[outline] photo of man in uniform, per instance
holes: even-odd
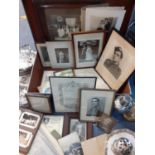
[[[123,56],[123,52],[121,47],[115,47],[114,50],[114,54],[112,58],[113,59],[106,59],[104,63],[104,65],[115,78],[116,79],[118,79],[121,74],[121,68],[119,66],[121,59],[122,61]]]

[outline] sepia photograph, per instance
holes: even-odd
[[[74,67],[74,63],[73,52],[72,43],[69,41],[54,41],[52,42],[46,42],[47,47],[52,68],[63,68],[61,69],[68,68],[72,68]]]
[[[95,88],[96,82],[96,77],[50,77],[50,82],[51,88],[53,95],[54,105],[56,113],[57,112],[79,112],[80,94],[80,89],[85,88]]]
[[[23,148],[25,148],[29,147],[30,144],[33,136],[32,133],[22,129],[19,129],[19,146]]]
[[[56,8],[52,7],[54,8],[49,8],[45,9],[46,22],[48,31],[49,39],[49,40],[54,41],[72,40],[71,39],[71,33],[75,32],[79,32],[81,28],[80,27],[80,8],[76,8],[72,9],[68,8],[67,9],[63,8]]]
[[[111,90],[92,89],[81,89],[81,98],[80,115],[80,119],[81,121],[94,122],[98,122],[101,116],[104,114],[110,115],[111,113],[113,102],[115,95],[115,91]]]
[[[44,113],[52,113],[51,102],[51,95],[49,94],[33,93],[27,93],[26,96],[27,99],[31,108],[36,111]]]
[[[117,90],[119,89],[128,78],[135,69],[135,48],[119,34],[119,33],[114,30],[113,30],[111,35],[105,48],[95,68],[97,72],[106,82],[112,89]]]
[[[40,116],[32,113],[27,112],[23,112],[21,116],[19,121],[19,125],[29,128],[34,129],[37,127],[40,120],[41,119]]]
[[[102,51],[103,47],[105,43],[105,33],[102,31],[93,31],[91,32],[87,32],[73,33],[72,36],[74,49],[76,65],[76,68],[93,67],[95,66],[100,55]]]
[[[99,9],[89,8],[86,9],[84,25],[85,25],[85,31],[98,30],[102,30],[109,31],[113,28],[118,29],[116,30],[120,30],[121,27],[123,22],[126,11],[127,10],[119,9],[105,9],[103,6],[103,9]]]
[[[69,63],[69,53],[67,48],[55,48],[55,52],[57,61],[57,63]]]
[[[74,132],[78,132],[77,133],[80,139],[80,141],[83,141],[87,139],[87,123],[86,122],[82,122],[78,119],[76,119],[72,118],[71,120],[70,118],[70,133]]]
[[[64,155],[84,155],[83,152],[80,140],[77,133],[75,132],[73,133],[72,133],[58,140],[59,143],[64,153]]]
[[[41,61],[43,66],[46,67],[50,67],[51,66],[49,56],[46,45],[45,43],[37,43],[36,45]]]

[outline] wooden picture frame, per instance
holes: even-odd
[[[52,107],[52,99],[51,94],[47,94],[39,93],[31,92],[30,94],[30,92],[26,94],[26,97],[30,106],[31,109],[35,111],[40,112],[47,114],[51,114],[53,112]]]
[[[103,31],[90,31],[86,32],[72,33],[72,38],[74,53],[75,60],[75,64],[76,68],[80,68],[93,67],[95,66],[97,62],[99,57],[100,57],[102,51],[105,44],[106,37],[106,33]]]
[[[51,65],[49,55],[47,49],[46,43],[37,43],[36,45],[41,61],[43,66],[46,67],[51,67]]]
[[[121,87],[135,69],[135,48],[128,42],[115,30],[113,30],[109,39],[98,62],[98,63],[95,68],[95,69],[97,72],[106,82],[112,89],[117,90]]]
[[[95,88],[96,82],[96,77],[51,77],[49,78],[50,82],[51,90],[52,91],[54,104],[55,112],[79,112],[80,93],[80,89],[83,88]]]
[[[72,43],[69,41],[55,41],[53,42],[46,42],[47,47],[50,60],[51,64],[51,67],[54,68],[72,68],[74,67],[74,63],[73,52]]]
[[[70,130],[71,121],[72,119],[76,119],[76,120],[80,121],[79,118],[79,113],[66,113],[64,117],[65,117],[65,122],[66,120],[64,128],[64,135],[62,136],[64,136],[71,133]],[[84,140],[89,139],[93,137],[93,123],[89,122],[80,122],[82,123],[86,123],[86,138],[85,136],[86,139]]]
[[[108,115],[112,115],[111,114],[113,103],[115,96],[115,91],[113,90],[108,90],[102,89],[104,90],[98,89],[81,89],[80,94],[80,100],[81,98],[80,107],[80,119],[81,121],[94,122],[98,122],[100,117],[104,113]]]

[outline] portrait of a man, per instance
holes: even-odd
[[[118,79],[121,74],[121,69],[119,65],[120,65],[120,61],[123,59],[123,52],[121,47],[117,46],[114,48],[114,51],[112,59],[106,59],[104,63],[104,65],[108,70],[114,77],[116,79]]]
[[[87,106],[87,116],[100,116],[104,111],[105,99],[100,100],[102,99],[95,97],[91,98],[91,99]]]

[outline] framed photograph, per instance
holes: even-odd
[[[80,120],[83,121],[94,122],[98,122],[100,118],[104,113],[108,115],[112,114],[111,113],[113,102],[113,101],[115,97],[115,91],[111,90],[89,89],[82,89],[81,92],[81,97],[80,114]]]
[[[52,68],[73,68],[74,66],[73,54],[72,45],[70,41],[59,41],[57,42],[46,42],[49,55]]]
[[[71,33],[74,32],[79,32],[81,28],[80,27],[80,21],[81,7],[79,6],[75,6],[75,5],[71,7],[68,4],[68,7],[64,5],[55,5],[48,7],[44,8],[45,20],[47,21],[45,21],[47,28],[49,40],[53,41],[71,40]]]
[[[31,142],[32,144],[33,134],[32,133],[23,129],[19,129],[19,147],[23,148],[24,149],[28,148],[29,147],[30,147]]]
[[[65,120],[66,120],[64,128],[64,136],[69,134],[73,132],[77,132],[78,135],[80,139],[80,141],[84,141],[88,139],[93,137],[93,124],[90,122],[86,123],[88,122],[81,122],[79,119],[79,113],[66,113],[65,116]]]
[[[94,32],[89,32],[73,33],[72,35],[74,51],[75,54],[76,68],[93,67],[95,66],[100,55],[103,49],[103,47],[105,43],[105,33],[102,31],[92,31]]]
[[[45,43],[37,43],[36,45],[41,61],[43,66],[46,67],[51,67],[51,65],[50,61],[49,56],[46,45]]]
[[[23,112],[19,120],[19,125],[23,126],[28,128],[35,129],[37,128],[41,118],[40,117],[39,115],[28,112],[24,111],[26,112]]]
[[[121,87],[123,83],[127,80],[131,73],[134,71],[135,67],[135,48],[120,35],[114,30],[113,30],[111,35],[105,48],[95,68],[98,73],[106,82],[112,89],[117,90]]]
[[[42,121],[44,125],[45,123],[45,125],[52,136],[53,135],[56,139],[62,137],[63,131],[64,120],[64,116],[60,116],[48,115],[44,115]],[[56,137],[58,136],[59,133],[60,137]],[[54,134],[57,132],[58,134]]]
[[[95,88],[96,82],[96,77],[50,77],[50,81],[51,89],[53,94],[53,98],[54,102],[55,112],[79,112],[80,94],[80,89],[85,88]]]
[[[115,29],[120,30],[122,24],[126,11],[121,8],[107,9],[104,7],[101,9],[95,8],[97,9],[91,8],[86,8],[85,17],[85,31],[98,30],[112,31],[110,30],[113,28],[117,28]]]
[[[75,132],[73,133],[72,133],[58,140],[58,142],[64,153],[64,155],[84,155],[83,152],[80,140],[77,133]]]
[[[52,105],[51,100],[51,94],[47,94],[35,93],[27,93],[26,96],[31,108],[32,109],[39,112],[46,113],[52,113],[52,110],[51,103]]]

